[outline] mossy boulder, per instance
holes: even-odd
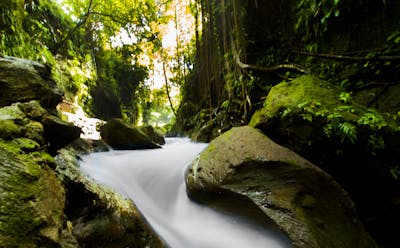
[[[251,201],[253,209],[247,209],[250,213],[260,209],[268,216],[292,239],[294,247],[376,247],[375,242],[371,239],[358,218],[352,202],[347,194],[333,178],[313,164],[286,148],[279,146],[258,130],[248,126],[234,128],[213,140],[205,150],[191,164],[186,175],[186,181],[189,194],[194,199],[208,203],[216,201],[224,201],[224,197],[228,195]]]
[[[18,138],[11,141],[7,141],[0,139],[0,236],[0,247],[58,247],[63,243],[61,234],[63,229],[63,214],[65,202],[65,193],[60,181],[50,167],[54,167],[54,161],[52,157],[43,151],[38,151],[39,144],[33,140],[25,138]]]
[[[44,142],[42,135],[44,131],[43,125],[39,122],[29,119],[23,111],[19,108],[20,104],[13,104],[13,105],[1,108],[0,109],[0,138],[8,140],[15,138],[19,138],[24,137],[29,138],[34,140],[40,144],[43,144]]]
[[[161,148],[154,141],[138,128],[132,127],[121,119],[111,119],[104,125],[100,129],[100,133],[102,140],[103,140],[114,149],[121,150],[146,149]]]
[[[363,155],[379,156],[394,152],[400,152],[400,148],[391,143],[393,136],[400,138],[400,128],[396,122],[397,116],[382,113],[359,104],[352,100],[351,94],[325,81],[313,76],[307,75],[288,82],[283,82],[273,87],[265,100],[263,108],[254,113],[249,125],[260,129],[271,137],[301,153],[312,157],[316,155],[325,156],[328,160],[332,156],[349,153],[354,155],[354,151],[361,151]],[[320,149],[327,152],[314,152]],[[324,157],[318,159],[324,161]]]
[[[153,142],[159,145],[164,145],[165,143],[164,135],[158,130],[156,129],[152,126],[148,125],[149,126],[143,126],[139,127],[139,130],[146,134],[149,137],[153,140]]]
[[[70,147],[60,150],[56,158],[56,171],[58,176],[62,181],[66,189],[66,193],[67,203],[65,213],[68,219],[69,229],[78,242],[80,247],[149,247],[153,248],[166,246],[148,225],[132,201],[106,187],[99,185],[82,172],[79,166],[78,155],[76,150]]]
[[[62,120],[57,116],[49,114],[49,112],[42,107],[38,101],[33,100],[25,103],[15,103],[10,106],[0,108],[0,138],[8,140],[23,137],[32,139],[42,145],[49,143],[49,151],[54,154],[59,149],[65,146],[79,137],[81,132],[80,128]]]
[[[362,219],[376,238],[384,240],[391,237],[390,230],[396,230],[400,228],[400,205],[398,199],[400,199],[400,170],[398,164],[400,157],[400,149],[398,145],[400,138],[400,130],[397,123],[398,115],[381,113],[374,109],[367,108],[353,100],[351,94],[334,85],[310,75],[305,75],[288,82],[282,82],[271,89],[265,101],[264,106],[253,115],[249,125],[260,129],[274,141],[291,149],[308,159],[330,174],[347,190],[354,201]],[[371,201],[370,195],[374,195],[375,200]]]
[[[54,109],[61,100],[63,93],[56,85],[54,81],[51,78],[50,69],[37,62],[13,57],[3,56],[5,57],[0,57],[0,85],[1,89],[0,94],[0,107],[11,105],[12,103],[19,102],[26,102],[32,100],[37,100],[47,109]]]

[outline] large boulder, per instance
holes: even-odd
[[[54,167],[54,159],[48,154],[37,149],[41,146],[36,141],[25,138],[17,138],[11,141],[7,141],[0,139],[0,236],[0,247],[59,247],[64,243],[63,239],[69,235],[62,235],[64,224],[63,214],[65,202],[65,193],[60,181],[54,172],[50,167]]]
[[[397,115],[383,114],[373,109],[369,109],[353,100],[351,94],[346,92],[326,81],[307,75],[288,82],[282,82],[271,89],[264,103],[264,107],[254,114],[249,125],[259,128],[269,137],[278,143],[290,148],[332,175],[349,193],[355,203],[361,217],[367,227],[376,238],[385,242],[396,235],[390,230],[398,230],[400,226],[400,172],[398,164],[400,157],[400,128],[396,123]],[[371,202],[371,195],[375,197]],[[396,241],[398,247],[400,241]]]
[[[100,134],[102,139],[109,145],[114,149],[121,150],[146,149],[161,148],[155,142],[138,128],[132,127],[121,119],[111,119],[104,125],[100,129]]]
[[[115,192],[110,189],[96,183],[80,170],[79,166],[78,155],[76,150],[70,146],[67,148],[61,149],[56,158],[56,171],[58,176],[62,181],[66,190],[66,194],[67,202],[65,212],[69,225],[69,230],[77,241],[80,247],[148,247],[154,248],[166,246],[149,226],[135,206],[132,201]]]
[[[50,74],[50,69],[37,62],[13,57],[3,56],[5,57],[0,57],[0,85],[1,89],[0,94],[0,107],[10,105],[15,102],[24,102],[32,100],[39,100],[42,105],[43,106],[48,109],[54,109],[61,100],[63,93],[56,85],[55,83],[51,78]]]
[[[209,145],[190,166],[186,175],[186,181],[189,194],[192,198],[202,201],[224,201],[224,195],[234,195],[251,200],[255,209],[260,209],[276,223],[292,239],[294,247],[376,247],[375,242],[371,239],[358,218],[352,202],[347,194],[331,176],[290,150],[276,144],[258,130],[248,126],[234,128],[212,141]]]

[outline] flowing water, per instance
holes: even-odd
[[[166,242],[171,248],[251,248],[255,247],[260,248],[291,247],[290,241],[282,233],[271,227],[255,224],[251,221],[220,211],[200,205],[192,201],[187,197],[184,179],[184,171],[196,155],[207,145],[191,143],[188,139],[176,138],[170,138],[162,149],[127,151],[115,151],[91,154],[83,157],[81,164],[82,169],[97,181],[110,187],[132,199],[150,224],[155,230]]]

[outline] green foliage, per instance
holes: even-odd
[[[314,43],[320,38],[322,34],[328,30],[328,20],[334,17],[338,17],[340,13],[340,0],[324,0],[320,1],[312,0],[302,0],[298,2],[296,7],[297,13],[297,21],[295,25],[295,29],[297,33],[301,36],[304,41],[313,42],[309,44],[308,49],[311,52],[315,52],[317,47],[317,43]]]
[[[392,167],[390,170],[390,172],[394,179],[395,178],[397,180],[399,180],[400,178],[400,167],[398,166],[394,166],[396,167]]]
[[[365,127],[373,132],[367,138],[369,147],[372,154],[376,154],[377,151],[383,150],[385,146],[384,141],[380,133],[381,129],[390,125],[387,119],[395,120],[396,116],[389,116],[385,117],[373,109],[364,109],[363,107],[356,105],[339,105],[332,108],[323,105],[319,102],[315,101],[306,101],[299,104],[294,108],[286,108],[280,113],[281,118],[292,118],[293,114],[296,113],[304,120],[310,123],[316,122],[321,124],[323,132],[328,138],[338,138],[342,144],[348,141],[352,144],[356,144],[358,137],[358,130]],[[340,92],[338,99],[342,101],[342,102],[350,104],[351,94],[346,92]]]
[[[389,44],[396,45],[400,44],[400,31],[395,31],[393,32],[388,36],[387,41]]]

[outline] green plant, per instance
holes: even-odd
[[[400,179],[400,170],[399,166],[394,166],[396,167],[391,167],[390,170],[390,172],[394,179],[395,178],[396,180]]]
[[[298,2],[296,7],[297,11],[297,21],[295,25],[295,31],[302,36],[304,41],[316,41],[328,28],[328,20],[333,17],[338,17],[340,13],[340,0],[323,0],[319,1],[315,0],[302,0]],[[317,43],[309,43],[308,48],[309,52],[315,52],[317,48]]]

